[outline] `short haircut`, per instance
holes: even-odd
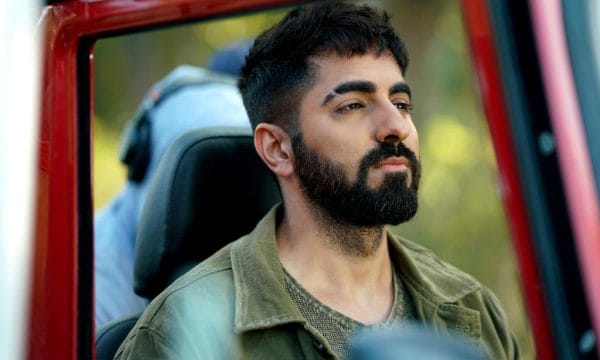
[[[255,128],[261,122],[271,123],[280,126],[292,136],[298,132],[298,107],[304,94],[312,85],[318,73],[318,67],[309,59],[319,55],[346,57],[359,56],[372,53],[378,56],[388,53],[394,56],[403,75],[408,65],[408,57],[406,49],[402,41],[395,32],[389,21],[390,16],[384,11],[367,6],[340,2],[327,2],[319,4],[297,8],[288,13],[280,22],[257,37],[246,59],[238,84],[252,127]]]

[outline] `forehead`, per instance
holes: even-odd
[[[342,82],[359,80],[364,81],[370,81],[387,92],[389,87],[399,82],[403,82],[404,78],[400,68],[394,57],[388,53],[384,53],[380,55],[369,53],[368,54],[349,57],[341,57],[336,55],[318,56],[311,58],[311,62],[316,66],[316,73],[317,75],[310,92],[321,90],[322,91],[330,91],[340,83]]]

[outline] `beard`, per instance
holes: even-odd
[[[344,167],[340,164],[328,159],[306,146],[300,133],[292,138],[292,143],[295,159],[295,165],[301,187],[310,202],[322,210],[333,220],[339,223],[361,228],[365,228],[381,226],[388,224],[395,225],[405,222],[415,216],[418,206],[417,196],[420,177],[420,164],[414,153],[401,142],[393,143],[384,143],[367,153],[361,160],[356,180],[352,182],[347,179]],[[367,186],[367,179],[371,168],[378,163],[392,156],[402,156],[408,159],[411,176],[410,184],[406,172],[385,174],[382,184],[372,190]]]

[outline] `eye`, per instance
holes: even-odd
[[[359,102],[353,102],[348,104],[347,104],[340,107],[335,110],[337,114],[338,113],[341,114],[350,112],[355,111],[361,109],[365,107],[365,105]]]
[[[393,104],[397,107],[397,109],[403,113],[408,114],[413,110],[413,106],[409,103],[402,101],[401,102],[397,102]]]

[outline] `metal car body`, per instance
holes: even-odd
[[[585,71],[585,46],[573,45],[573,34],[581,24],[574,20],[585,11],[585,4],[569,7],[559,0],[530,0],[519,4],[492,0],[463,0],[462,5],[480,90],[498,161],[504,200],[538,357],[542,359],[594,358],[599,355],[597,348],[582,348],[582,341],[600,333],[600,286],[595,278],[600,271],[600,225],[599,184],[600,164],[598,144],[593,141],[600,134],[597,109],[591,105],[600,94],[596,67]],[[93,296],[93,216],[91,166],[91,145],[94,69],[93,49],[95,41],[103,37],[295,3],[287,0],[242,0],[231,2],[212,0],[160,0],[144,1],[116,0],[96,1],[73,0],[53,2],[45,6],[37,28],[42,36],[39,119],[34,134],[37,161],[34,174],[23,174],[35,183],[32,222],[23,225],[32,259],[28,264],[31,280],[22,298],[29,298],[29,306],[24,307],[23,355],[33,359],[85,359],[94,357]]]

